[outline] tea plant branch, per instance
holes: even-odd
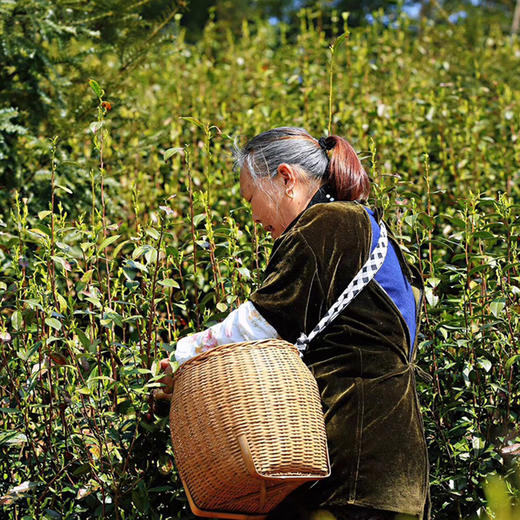
[[[427,198],[426,213],[430,222],[433,222],[433,226],[428,226],[428,256],[430,268],[430,277],[435,277],[435,267],[433,261],[433,251],[432,238],[433,232],[435,228],[435,221],[432,217],[431,200],[430,170],[429,158],[428,154],[425,154],[425,171],[426,193]]]
[[[121,477],[125,475],[127,471],[130,459],[135,443],[137,439],[138,430],[140,422],[141,420],[139,415],[136,420],[134,431],[128,452],[125,458],[121,474]]]
[[[426,194],[427,199],[426,212],[429,222],[434,222],[432,215],[431,201],[430,168],[429,155],[426,151],[423,155],[425,172]],[[433,255],[432,236],[435,224],[433,227],[429,225],[427,228],[428,240],[427,239],[428,247],[428,257],[430,269],[429,277],[431,278],[435,277],[435,268],[433,260]],[[442,398],[443,394],[440,383],[438,367],[438,362],[436,350],[434,348],[432,354],[433,359],[434,377],[435,384],[439,398]],[[424,308],[424,314],[427,324],[430,325],[430,318],[427,305],[425,303]]]
[[[44,489],[37,499],[37,502],[38,506],[40,505],[47,494],[49,490],[54,483],[66,470],[75,461],[71,460],[57,472],[53,478],[47,483]]]
[[[512,210],[514,206],[507,195],[501,194],[495,204],[506,231],[506,252],[507,272],[505,277],[500,273],[501,280],[505,279],[505,284],[501,282],[501,287],[504,294],[505,303],[504,307],[508,332],[511,344],[512,357],[518,354],[517,340],[517,336],[514,332],[513,318],[511,313],[514,303],[512,292],[508,290],[511,286],[511,270],[513,276],[517,275],[518,258],[514,255],[512,247],[514,234],[510,224],[515,222],[515,216]],[[507,402],[507,416],[510,417],[511,411],[511,399],[513,378],[514,364],[511,363],[507,379],[508,383]]]
[[[51,441],[52,435],[52,431],[51,427],[54,416],[54,388],[52,370],[52,366],[49,358],[49,367],[47,371],[47,376],[49,387],[49,414],[45,414],[48,418],[49,422],[49,439],[49,450],[54,456],[58,461],[55,447]],[[51,334],[49,326],[48,332],[50,337]],[[48,344],[47,346],[47,352],[49,351]]]
[[[152,281],[150,306],[147,323],[147,368],[150,368],[151,364],[151,360],[150,356],[153,326],[156,309],[155,299],[157,282],[157,277],[160,261],[160,253],[166,218],[159,212],[161,225],[158,241],[157,239],[155,264]],[[157,358],[157,342],[155,337],[154,353],[154,357]]]
[[[215,255],[215,250],[216,248],[212,222],[211,217],[211,210],[209,204],[209,192],[207,192],[201,196],[205,217],[205,226],[210,246],[210,250],[209,250],[215,289],[217,301],[220,301],[225,295],[225,291],[223,283],[223,277],[222,277],[218,261]]]
[[[329,68],[329,104],[328,127],[328,135],[331,135],[332,119],[332,108],[333,86],[333,71],[335,52],[336,50],[343,41],[347,39],[349,35],[349,31],[347,30],[334,41],[332,45],[329,46],[330,51]]]
[[[96,147],[99,152],[99,169],[101,180],[101,198],[102,214],[103,248],[106,276],[106,291],[109,309],[112,309],[111,269],[106,250],[108,246],[107,241],[106,206],[104,186],[104,178],[105,166],[103,157],[104,151],[104,145],[106,130],[104,129],[105,117],[110,106],[103,98],[105,92],[95,80],[92,79],[88,82],[98,99],[97,116],[97,124],[94,128],[94,142]],[[113,380],[117,381],[118,377],[113,344],[115,335],[114,330],[115,325],[113,319],[107,332],[107,336],[109,345],[112,375]],[[117,405],[117,387],[112,388],[112,408],[114,412]],[[99,266],[99,253],[96,257],[98,277],[101,288],[102,283]],[[103,317],[105,313],[104,298],[103,300],[101,312]],[[98,389],[101,383],[98,379]]]
[[[105,172],[103,155],[104,151],[104,146],[105,132],[103,128],[104,124],[104,116],[107,111],[103,98],[104,91],[102,89],[99,95],[99,84],[95,89],[93,85],[94,92],[98,95],[98,113],[99,135],[95,140],[96,146],[99,152],[99,169],[101,181],[101,194],[102,216],[102,221],[103,239],[105,242],[107,236],[106,213],[106,206],[104,188],[104,172]],[[105,246],[104,251],[106,274],[108,302],[110,309],[112,306],[110,280],[110,268],[108,258],[106,254],[106,248]]]
[[[36,450],[36,446],[31,432],[28,426],[31,423],[28,415],[28,405],[24,406],[21,401],[19,396],[19,392],[15,385],[16,378],[10,369],[7,356],[6,356],[3,348],[2,347],[1,352],[4,362],[1,368],[9,375],[9,381],[13,388],[13,391],[9,394],[14,397],[18,406],[18,409],[23,410],[25,420],[22,422],[25,434],[29,444],[33,452],[34,458],[40,474],[44,473]],[[27,404],[28,399],[26,401]]]
[[[200,328],[199,303],[197,281],[197,255],[196,253],[197,249],[195,228],[194,219],[193,185],[190,157],[190,153],[188,147],[185,147],[186,164],[188,169],[188,186],[189,196],[190,218],[190,224],[193,252],[193,277],[194,293],[196,312],[196,320],[197,328]]]
[[[51,224],[50,247],[50,257],[48,260],[48,267],[51,283],[52,296],[54,301],[54,306],[57,307],[56,285],[55,276],[55,265],[53,260],[54,256],[55,242],[55,209],[54,205],[55,197],[55,185],[56,163],[56,147],[58,139],[56,135],[51,142],[51,205],[50,209],[51,213]]]

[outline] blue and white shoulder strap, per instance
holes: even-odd
[[[383,264],[387,252],[388,244],[387,232],[384,224],[381,220],[380,227],[380,236],[377,244],[367,261],[356,275],[331,308],[327,312],[311,332],[307,335],[302,333],[295,344],[300,352],[300,357],[302,357],[309,344],[315,336],[322,332],[351,302],[374,277]]]

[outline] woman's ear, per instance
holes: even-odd
[[[281,180],[283,182],[285,189],[292,189],[296,186],[297,174],[294,167],[286,163],[283,163],[278,166],[277,170]]]

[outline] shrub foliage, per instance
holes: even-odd
[[[270,239],[254,226],[240,198],[231,152],[233,141],[281,125],[304,126],[318,138],[329,129],[330,42],[310,9],[299,12],[299,27],[244,22],[239,36],[211,20],[197,44],[185,43],[185,34],[174,17],[160,28],[170,36],[118,83],[122,60],[90,50],[88,38],[76,37],[94,29],[82,18],[61,49],[85,60],[75,72],[50,62],[60,40],[48,43],[31,23],[46,23],[49,30],[67,32],[65,1],[61,17],[31,18],[9,32],[10,59],[22,60],[32,47],[16,31],[28,30],[41,59],[26,63],[30,98],[8,105],[5,100],[25,95],[14,83],[1,88],[0,156],[8,182],[3,194],[0,244],[0,504],[6,518],[190,518],[185,497],[174,466],[166,418],[159,416],[149,395],[158,384],[158,360],[174,350],[177,338],[220,320],[255,289],[269,254]],[[484,517],[494,502],[482,490],[487,477],[496,472],[505,478],[502,491],[514,505],[520,493],[513,477],[520,449],[519,328],[520,80],[520,42],[492,26],[414,24],[403,14],[390,26],[378,15],[372,25],[351,30],[333,55],[331,130],[349,139],[360,154],[373,182],[372,204],[382,206],[409,259],[421,270],[427,288],[419,340],[419,364],[433,380],[419,385],[429,446],[434,519]],[[334,14],[325,29],[337,35],[348,32],[347,17]],[[23,2],[4,2],[0,7],[4,32],[11,12]],[[66,96],[45,88],[60,81]],[[1,62],[2,76],[15,70]],[[50,7],[45,1],[31,1],[36,6]]]

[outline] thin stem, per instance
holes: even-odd
[[[328,135],[331,135],[332,117],[332,103],[333,81],[333,74],[334,52],[334,48],[332,45],[331,50],[331,55],[329,69],[329,101],[328,124]]]
[[[189,154],[186,152],[186,160],[188,167],[188,185],[189,195],[190,219],[193,252],[193,280],[196,315],[196,320],[197,328],[200,328],[199,305],[197,282],[197,257],[196,253],[197,249],[195,228],[194,223],[194,214],[193,191],[193,185],[192,174],[189,159]]]
[[[157,254],[152,281],[151,294],[151,301],[149,311],[147,327],[147,368],[150,368],[151,364],[150,354],[151,348],[152,331],[153,327],[153,321],[156,309],[155,304],[155,299],[157,279],[160,257],[160,250],[164,232],[165,219],[161,217],[161,226],[159,238],[157,244]],[[154,357],[157,357],[157,343],[155,340],[154,351]]]
[[[54,212],[55,208],[55,186],[56,160],[56,146],[58,138],[56,137],[52,140],[51,169],[51,236],[50,249],[51,255],[47,262],[51,282],[52,294],[55,308],[57,305],[56,286],[55,279],[55,267],[53,257],[54,257],[55,241],[55,216]]]

